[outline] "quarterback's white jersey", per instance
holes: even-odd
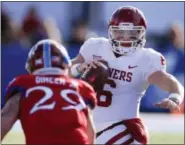
[[[104,90],[102,94],[98,94],[98,105],[94,112],[94,119],[96,123],[101,123],[109,121],[116,121],[139,117],[139,113],[140,101],[146,90],[149,85],[147,80],[150,75],[154,72],[160,70],[165,71],[166,67],[164,57],[159,53],[152,49],[148,48],[143,48],[135,52],[129,56],[123,56],[116,58],[112,50],[112,46],[108,39],[102,38],[91,38],[84,43],[80,50],[80,54],[84,57],[85,61],[89,61],[97,58],[101,58],[107,61],[109,65],[109,80],[105,86],[104,85]]]

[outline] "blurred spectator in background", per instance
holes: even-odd
[[[48,38],[47,37],[46,30],[45,30],[42,19],[39,16],[38,11],[37,13],[37,9],[33,4],[28,10],[28,11],[24,18],[22,25],[21,35],[23,42],[24,45],[25,43],[27,47],[30,46],[31,46],[37,42],[38,41],[42,39]]]
[[[175,48],[182,50],[180,51],[184,51],[184,30],[182,24],[177,22],[174,22],[171,26],[169,33],[170,38],[172,43],[173,43],[174,47],[177,47]]]
[[[2,36],[1,38],[2,44],[8,44],[12,42],[16,39],[16,26],[13,22],[11,18],[10,18],[8,14],[5,10],[1,10],[1,36]]]
[[[68,45],[75,45],[80,47],[84,42],[86,38],[86,36],[88,32],[88,27],[87,22],[86,22],[82,20],[76,20],[78,21],[74,21],[72,24],[72,34],[70,39],[68,43],[70,44]]]
[[[62,35],[60,30],[57,25],[55,20],[51,17],[50,17],[45,20],[44,21],[44,26],[48,35],[48,38],[53,40],[57,41],[57,42],[62,44],[63,42]]]
[[[158,51],[160,52],[164,55],[167,61],[167,71],[172,74],[184,85],[184,31],[182,26],[180,23],[174,22],[169,29],[166,35],[167,36],[167,40],[166,43],[164,43],[162,47],[159,44]]]
[[[93,32],[92,32],[89,30],[87,22],[86,22],[82,20],[77,20],[72,23],[72,32],[71,37],[67,43],[68,47],[68,51],[71,59],[75,57],[78,53],[81,46],[85,41],[87,39],[91,37],[97,37],[97,34]]]

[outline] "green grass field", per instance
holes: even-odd
[[[141,116],[145,122],[145,123],[148,128],[150,137],[150,144],[184,144],[184,115],[176,115],[162,114],[142,113]],[[20,123],[17,122],[15,126],[12,128],[15,128],[11,130],[4,139],[2,143],[3,144],[24,144],[25,142],[24,135],[23,135]]]
[[[151,133],[150,136],[150,144],[184,144],[184,136],[183,134],[179,134],[165,133]],[[23,144],[25,143],[24,139],[24,135],[22,133],[10,132],[4,139],[2,143],[3,144]]]
[[[179,134],[181,133],[176,134],[170,133],[151,133],[150,136],[150,143],[153,144],[184,144],[184,134]]]

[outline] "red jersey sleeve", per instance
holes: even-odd
[[[18,93],[22,94],[20,95],[23,96],[25,92],[25,88],[22,84],[23,81],[21,76],[19,77],[14,78],[12,81],[11,80],[6,89],[6,101],[11,97],[16,94]]]
[[[83,98],[87,106],[88,105],[91,109],[95,109],[94,108],[97,104],[96,94],[93,88],[91,87],[93,86],[91,86],[87,83],[83,81],[80,81],[79,86],[79,92]]]

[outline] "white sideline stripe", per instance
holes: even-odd
[[[121,125],[117,126],[112,129],[106,131],[99,136],[96,141],[97,144],[103,144],[118,134],[126,130],[126,127],[124,125]]]
[[[127,135],[120,139],[113,143],[116,144],[123,144],[124,143],[132,137],[129,133],[128,135]]]

